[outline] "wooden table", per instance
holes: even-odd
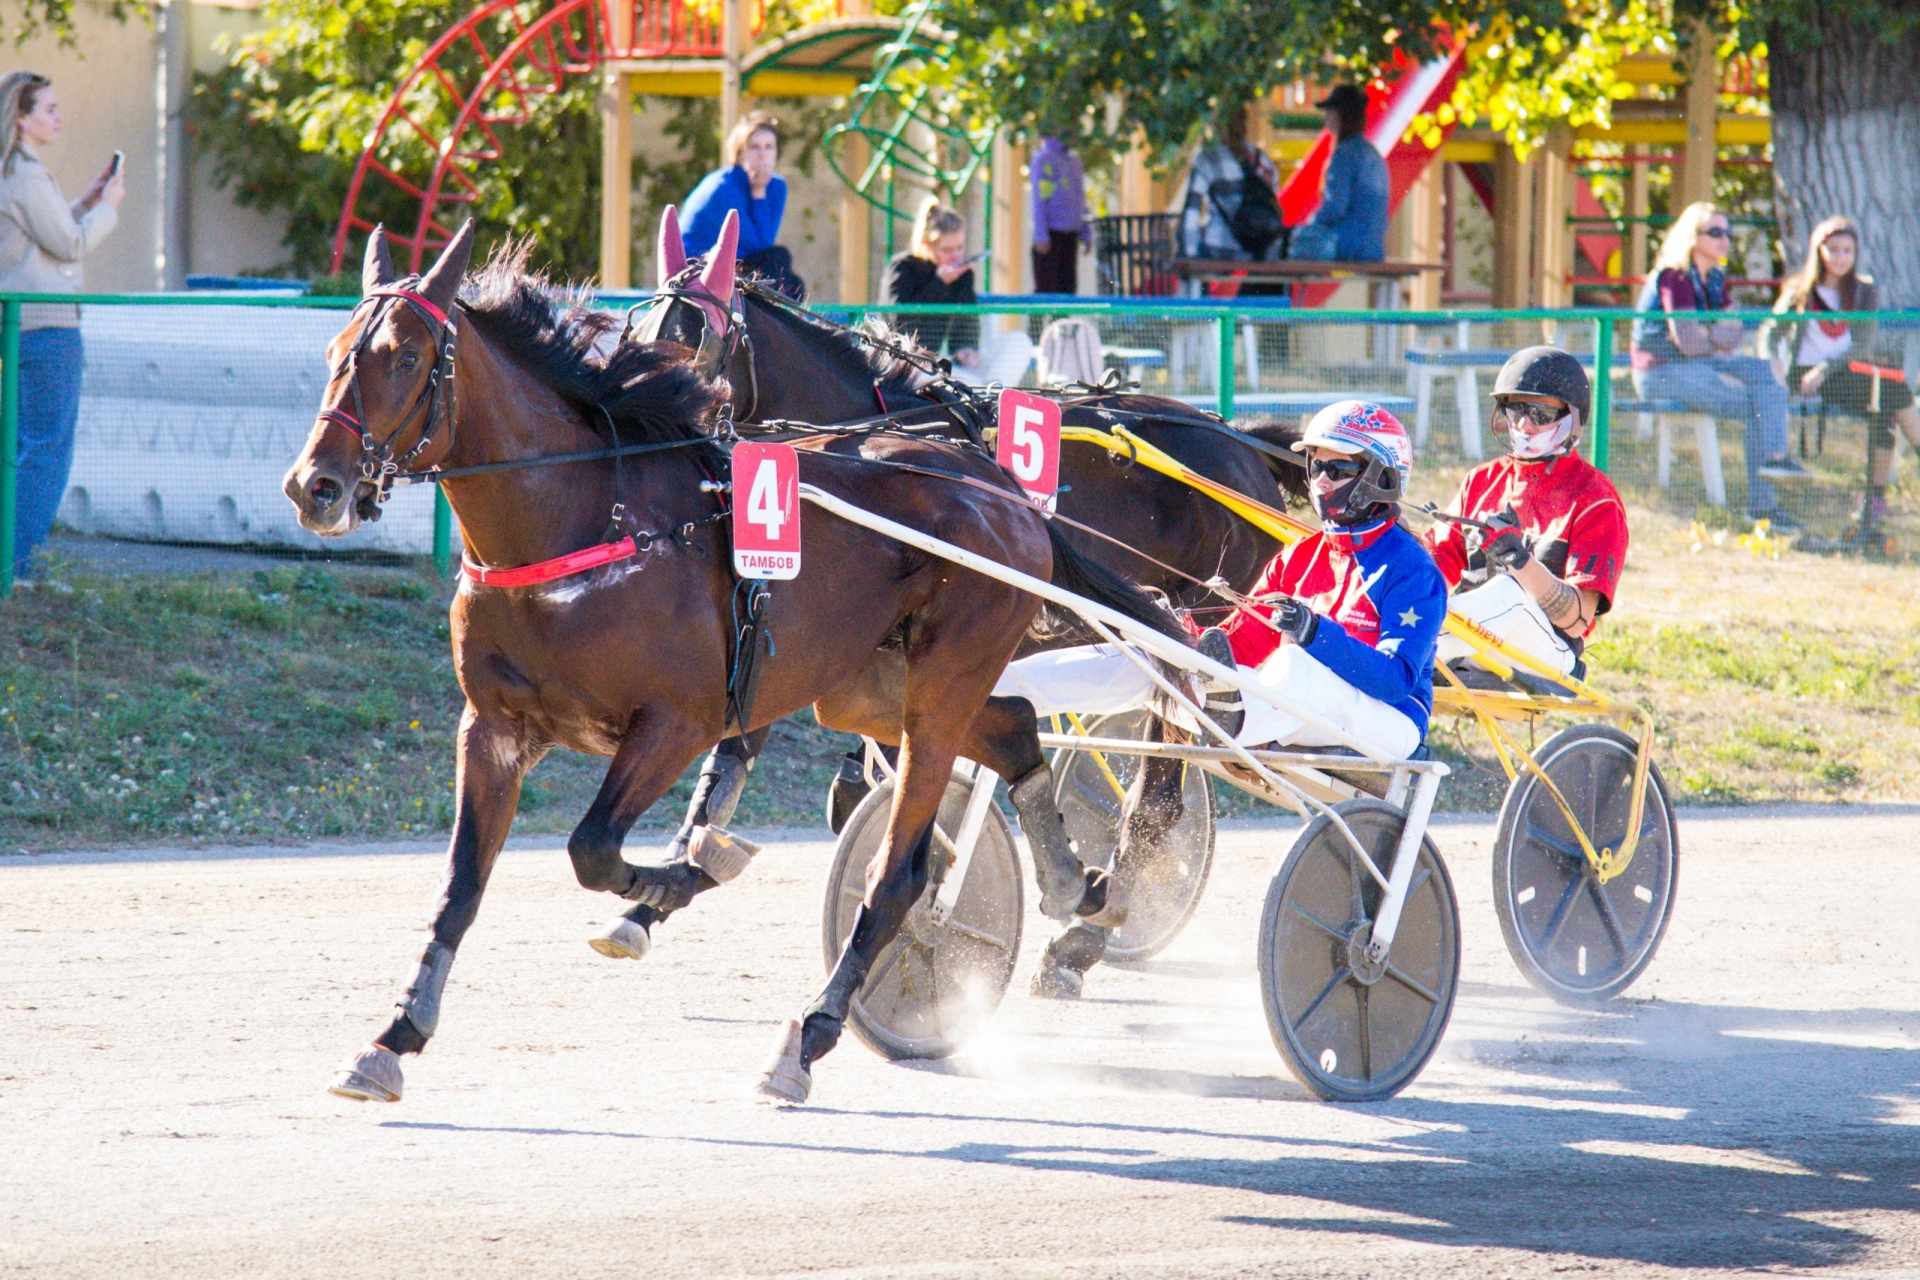
[[[1378,302],[1376,295],[1384,285],[1387,301],[1376,309],[1400,309],[1400,282],[1428,273],[1445,271],[1445,264],[1404,261],[1356,262],[1288,260],[1262,262],[1180,258],[1171,263],[1175,273],[1188,283],[1193,295],[1200,296],[1207,281],[1236,281],[1252,283],[1334,283],[1358,279],[1369,283],[1370,302]]]

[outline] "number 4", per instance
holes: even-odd
[[[760,462],[751,485],[747,508],[748,522],[764,527],[768,541],[778,541],[781,527],[786,519],[779,500],[778,466],[773,458],[766,458]]]

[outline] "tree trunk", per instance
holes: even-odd
[[[1773,31],[1768,54],[1777,204],[1789,272],[1803,262],[1809,234],[1818,221],[1835,214],[1849,215],[1861,226],[1861,268],[1877,280],[1883,307],[1920,307],[1920,74],[1920,29],[1891,40],[1840,4],[1808,5],[1800,32]]]

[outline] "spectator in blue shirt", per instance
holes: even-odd
[[[787,183],[774,172],[778,156],[777,119],[757,110],[743,117],[729,134],[723,151],[729,165],[706,175],[687,198],[681,212],[685,249],[690,256],[704,255],[714,248],[729,210],[740,214],[738,260],[741,268],[759,275],[788,297],[800,302],[806,300],[806,284],[795,274],[791,251],[777,243],[787,197]]]
[[[1363,91],[1353,85],[1339,85],[1318,106],[1337,142],[1326,171],[1322,201],[1312,221],[1293,229],[1288,256],[1298,260],[1374,262],[1383,260],[1390,199],[1390,182],[1385,160],[1365,135],[1367,99]]]

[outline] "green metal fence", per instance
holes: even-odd
[[[1386,399],[1417,416],[1423,472],[1437,486],[1491,452],[1481,424],[1484,380],[1507,350],[1548,340],[1575,352],[1608,376],[1596,376],[1587,451],[1624,489],[1679,514],[1738,524],[1747,492],[1738,427],[1671,421],[1676,407],[1634,403],[1624,434],[1618,419],[1614,381],[1635,313],[1623,309],[1386,311],[1295,309],[1266,302],[1035,298],[993,298],[969,308],[882,305],[817,307],[824,316],[848,320],[881,315],[902,329],[933,321],[971,320],[992,338],[1029,351],[1029,358],[1002,380],[1037,385],[1054,372],[1032,357],[1056,321],[1085,319],[1098,334],[1101,362],[1142,383],[1142,389],[1215,409],[1224,417],[1302,411],[1320,399],[1349,394]],[[11,591],[20,423],[19,350],[22,305],[39,302],[84,303],[95,323],[112,314],[114,335],[201,331],[187,312],[205,306],[329,312],[351,308],[355,300],[260,295],[12,295],[0,295],[0,597]],[[1809,528],[1842,524],[1865,459],[1864,434],[1836,414],[1832,424],[1801,402],[1800,449],[1815,473],[1791,497]],[[256,379],[284,418],[309,420],[320,388],[291,391],[278,375],[295,359],[312,364],[335,319],[287,317],[299,347],[260,341],[250,366],[226,375]],[[1879,322],[1883,334],[1911,333],[1908,379],[1920,366],[1920,312],[1848,317]],[[431,552],[444,573],[451,567],[453,521],[443,498],[435,498]],[[136,380],[114,393],[118,412],[137,416],[145,411]],[[169,392],[168,411],[175,423],[201,416],[191,397]],[[89,338],[89,380],[97,359],[112,362]],[[1912,501],[1916,543],[1920,543],[1920,492]],[[174,310],[165,320],[144,321],[150,309]],[[1749,328],[1767,321],[1762,313],[1741,314]]]

